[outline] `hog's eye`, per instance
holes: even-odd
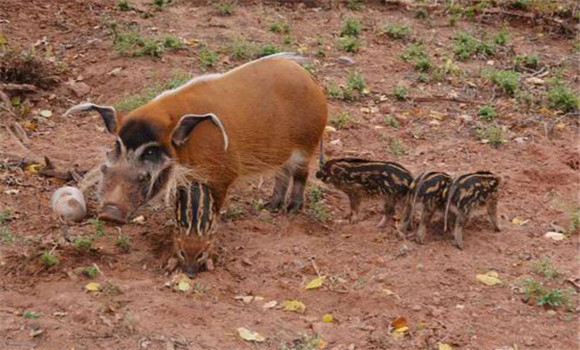
[[[162,151],[160,147],[156,146],[150,146],[144,150],[140,158],[144,161],[156,162],[160,160],[162,156]]]

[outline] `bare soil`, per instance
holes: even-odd
[[[490,16],[460,21],[449,27],[446,14],[431,12],[428,19],[416,18],[413,7],[370,4],[360,11],[351,11],[334,1],[322,7],[240,1],[232,16],[219,17],[215,7],[202,2],[176,1],[158,11],[147,1],[132,1],[135,10],[120,12],[114,1],[3,0],[0,4],[0,33],[13,49],[33,49],[36,56],[55,59],[59,82],[21,97],[30,108],[16,116],[17,123],[35,122],[37,130],[27,129],[29,142],[21,145],[3,129],[1,136],[0,155],[40,160],[46,155],[61,169],[76,167],[86,170],[98,164],[115,138],[105,132],[99,116],[61,117],[66,108],[88,99],[103,104],[114,104],[124,97],[168,80],[178,70],[196,75],[205,73],[197,59],[201,42],[220,54],[213,71],[226,71],[244,62],[230,57],[223,47],[241,38],[283,46],[283,36],[269,31],[270,22],[287,21],[294,43],[285,46],[312,58],[321,85],[333,81],[344,85],[348,71],[355,70],[363,74],[371,92],[354,102],[329,100],[331,117],[348,110],[355,120],[326,135],[328,157],[352,155],[401,162],[415,174],[428,170],[446,171],[454,174],[487,169],[503,177],[499,207],[501,232],[494,232],[487,220],[475,220],[465,229],[465,250],[454,248],[450,234],[442,234],[441,221],[432,224],[425,245],[397,238],[393,224],[381,232],[374,227],[380,218],[380,203],[365,203],[361,222],[353,226],[345,222],[349,203],[344,195],[326,186],[323,203],[329,208],[329,222],[319,222],[306,210],[295,217],[257,210],[256,202],[267,199],[273,183],[268,176],[260,187],[258,178],[240,180],[229,195],[219,227],[219,260],[214,271],[199,274],[191,292],[176,292],[164,285],[172,278],[162,270],[173,228],[169,209],[155,204],[141,210],[145,223],[106,228],[87,254],[75,250],[72,239],[96,234],[93,223],[65,224],[56,219],[50,209],[50,194],[65,183],[14,166],[0,170],[0,210],[10,209],[10,218],[0,228],[0,349],[311,349],[301,339],[319,336],[318,347],[332,349],[436,349],[442,342],[456,349],[578,349],[578,293],[572,288],[569,306],[543,307],[525,299],[520,287],[526,277],[541,281],[549,288],[571,289],[568,279],[578,278],[578,232],[559,242],[542,237],[546,232],[569,227],[572,212],[578,208],[578,116],[552,112],[544,99],[529,107],[497,90],[479,73],[487,69],[510,68],[514,54],[537,53],[548,74],[540,77],[546,81],[558,72],[569,85],[578,88],[578,58],[573,41],[552,27],[516,20],[503,24],[510,36],[506,47],[494,57],[455,61],[465,74],[419,82],[411,64],[399,58],[411,40],[395,40],[375,32],[384,22],[409,24],[413,38],[423,40],[435,64],[442,65],[452,56],[452,37],[459,31],[494,34],[501,30],[503,18]],[[160,57],[132,57],[116,53],[108,26],[111,21],[134,24],[144,36],[172,34],[189,42],[184,50],[167,51]],[[488,102],[495,105],[506,142],[497,148],[476,139],[478,105],[470,102]],[[362,50],[356,55],[339,51],[335,42],[346,17],[358,17],[364,25]],[[95,281],[108,288],[96,294],[83,289],[91,280],[75,273],[74,269],[95,264],[102,271]],[[434,98],[425,102],[395,100],[392,88],[399,84],[408,85],[410,97],[441,96],[469,101],[465,103]],[[304,314],[262,307],[265,302],[298,299],[307,306]],[[534,263],[547,256],[560,274],[552,279],[539,275]],[[410,330],[400,339],[393,336],[388,324],[399,316],[407,317]],[[243,326],[267,337],[264,343],[250,343],[239,338],[236,329]],[[489,287],[475,280],[477,274],[496,270],[503,284]],[[305,284],[316,276],[315,266],[327,278],[322,289],[305,290]],[[61,263],[48,269],[41,264],[40,253],[53,250]],[[120,231],[130,237],[130,252],[124,252],[113,243]],[[544,89],[524,81],[534,72],[522,74],[524,88],[536,92]],[[241,295],[262,296],[264,300],[247,303],[234,298]],[[353,67],[337,62],[339,56],[353,57]],[[392,115],[401,125],[394,129],[383,120]],[[393,139],[402,141],[402,152],[393,151]],[[91,191],[90,216],[95,215],[96,203]],[[90,87],[89,91],[72,91],[81,82]],[[329,313],[335,318],[332,323],[322,322],[322,315]],[[312,175],[317,168],[313,161],[310,182],[323,186]],[[50,118],[39,117],[39,110],[53,111]],[[12,116],[0,110],[4,122]],[[314,55],[321,48],[325,57]],[[40,316],[31,320],[29,311]]]

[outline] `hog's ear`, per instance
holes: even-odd
[[[229,142],[228,136],[224,127],[222,123],[218,117],[212,113],[201,115],[187,114],[182,117],[173,131],[171,139],[172,139],[172,143],[176,146],[181,146],[186,142],[194,128],[200,123],[206,120],[210,120],[219,128],[222,133],[223,140],[224,146],[224,150],[227,150]]]
[[[90,103],[85,103],[74,106],[67,111],[63,116],[67,116],[70,114],[78,112],[97,111],[101,116],[103,120],[108,131],[113,134],[115,133],[117,125],[117,116],[114,107],[110,106],[105,106],[97,105]]]

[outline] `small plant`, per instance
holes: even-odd
[[[506,142],[503,135],[503,131],[501,127],[495,125],[491,125],[486,127],[478,129],[476,132],[479,139],[486,142],[495,147],[499,147],[501,145]]]
[[[552,289],[540,296],[538,296],[537,301],[538,305],[547,305],[551,307],[555,307],[563,305],[569,305],[570,301],[568,295],[564,294],[562,290],[558,288]]]
[[[93,225],[95,231],[94,235],[97,237],[99,237],[103,236],[104,232],[104,222],[98,219],[89,219],[88,222],[89,223],[92,225]]]
[[[270,26],[269,30],[274,33],[279,34],[288,34],[290,31],[290,25],[284,22],[278,22],[278,21],[270,24]]]
[[[315,66],[311,64],[307,64],[303,65],[303,68],[313,76],[316,76],[317,70]]]
[[[429,76],[425,73],[421,73],[417,75],[417,81],[423,83],[427,83],[429,80]]]
[[[129,11],[131,8],[131,6],[128,0],[119,0],[117,4],[117,8],[121,11]]]
[[[340,34],[341,37],[358,37],[360,34],[362,30],[362,25],[360,21],[358,19],[354,18],[348,18],[343,22],[343,26],[342,30]]]
[[[153,4],[156,8],[156,9],[160,10],[167,6],[171,1],[172,0],[153,0]]]
[[[535,272],[547,278],[551,279],[556,278],[559,274],[559,272],[555,269],[549,256],[544,256],[541,260],[535,261],[533,265]]]
[[[392,155],[397,156],[397,157],[401,156],[405,154],[405,145],[402,140],[401,140],[397,138],[392,138],[389,145],[389,149]]]
[[[282,49],[275,45],[271,44],[266,44],[264,45],[263,45],[260,52],[259,57],[262,57],[282,52]]]
[[[59,264],[59,260],[58,259],[53,253],[49,251],[46,251],[42,253],[41,258],[40,256],[41,261],[45,267],[51,267],[55,266]]]
[[[83,252],[87,252],[91,250],[92,249],[93,239],[89,237],[78,237],[73,240],[73,245],[76,250]]]
[[[226,211],[223,215],[226,218],[231,220],[235,220],[240,218],[246,215],[246,213],[245,209],[241,206],[236,204],[233,204],[228,207]]]
[[[520,76],[518,72],[512,71],[494,71],[489,76],[490,80],[504,92],[510,96],[514,96],[519,89],[520,83]]]
[[[410,31],[409,28],[406,24],[395,24],[385,23],[382,27],[380,33],[384,35],[386,35],[393,39],[406,39],[410,35]]]
[[[185,47],[184,43],[180,38],[172,36],[166,36],[161,39],[164,48],[171,49],[181,49]]]
[[[322,349],[326,347],[326,342],[316,334],[312,336],[303,335],[298,338],[294,339],[290,342],[283,342],[280,346],[280,350],[313,350]]]
[[[235,6],[236,5],[232,2],[227,1],[223,1],[215,5],[218,13],[221,16],[230,16],[234,14]]]
[[[431,60],[429,57],[425,56],[416,59],[413,64],[415,71],[422,72],[426,72],[430,70],[432,66]]]
[[[394,128],[399,128],[400,124],[397,119],[389,115],[384,118],[385,125],[386,124]]]
[[[131,248],[130,238],[128,235],[120,234],[115,238],[114,242],[115,246],[116,246],[124,252],[129,252]]]
[[[419,8],[415,13],[415,17],[419,19],[426,19],[428,17],[428,13],[426,9],[424,8]]]
[[[571,89],[558,79],[552,80],[552,86],[548,90],[548,99],[551,107],[561,111],[565,113],[577,111],[580,106],[580,97],[578,97],[578,93]]]
[[[526,278],[523,282],[523,287],[524,285],[523,291],[528,297],[529,298],[533,297],[537,295],[540,295],[545,293],[545,289],[542,283],[537,281],[532,278]]]
[[[341,129],[347,125],[348,124],[353,122],[354,120],[350,112],[346,111],[342,111],[330,120],[330,123],[337,129]]]
[[[531,55],[517,55],[515,56],[513,61],[514,69],[517,71],[521,71],[525,68],[532,69],[537,69],[539,66],[539,57],[536,53]]]
[[[283,43],[286,45],[290,45],[296,42],[296,39],[290,35],[285,35],[283,39]]]
[[[242,40],[237,40],[231,44],[228,48],[230,55],[232,59],[248,59],[253,58],[257,56],[258,49],[257,45],[253,42]]]
[[[311,217],[318,221],[323,222],[328,221],[329,217],[329,211],[326,205],[322,203],[323,195],[323,189],[319,186],[314,184],[307,187],[306,196],[308,200],[308,212]]]
[[[509,39],[509,35],[506,31],[502,29],[501,31],[496,34],[493,38],[493,41],[496,45],[503,46],[506,44],[508,39]]]
[[[23,317],[26,319],[38,319],[40,317],[36,312],[27,310],[25,312],[24,310]]]
[[[406,52],[400,57],[404,60],[407,61],[418,58],[425,57],[427,56],[424,45],[421,43],[416,43],[408,46],[407,45]]]
[[[359,52],[362,45],[362,43],[359,38],[351,37],[342,37],[338,39],[338,45],[340,50],[351,53],[357,53]]]
[[[204,47],[205,48],[202,48],[199,54],[199,59],[201,64],[203,68],[213,67],[217,62],[219,58],[217,53],[216,52]]]
[[[403,101],[407,99],[408,97],[408,89],[406,86],[400,85],[396,85],[393,90],[393,93],[396,99],[400,101]]]
[[[480,54],[484,56],[494,56],[496,51],[495,44],[482,41],[475,38],[469,34],[465,32],[461,32],[454,37],[454,43],[453,50],[456,56],[460,60],[465,60],[476,54]]]
[[[571,210],[570,217],[570,221],[567,230],[566,229],[568,235],[576,234],[579,233],[580,227],[580,208],[575,209]]]
[[[511,2],[510,7],[521,10],[527,10],[529,5],[530,0],[516,0]]]
[[[183,42],[178,38],[170,36],[159,38],[145,38],[143,37],[133,29],[121,29],[117,23],[113,22],[109,26],[112,33],[115,50],[122,54],[129,54],[133,56],[150,56],[159,57],[164,53],[166,49],[180,49],[184,47]]]
[[[92,279],[99,275],[99,269],[95,266],[86,266],[81,269],[81,273],[85,276],[91,279]]]
[[[347,0],[346,5],[347,8],[354,11],[358,11],[362,10],[364,6],[362,0]]]
[[[480,119],[487,121],[492,121],[496,119],[497,115],[496,111],[495,110],[492,106],[486,105],[484,105],[479,108],[478,113]]]
[[[351,90],[355,90],[359,92],[360,93],[365,93],[367,90],[367,86],[364,78],[359,72],[355,71],[350,71],[347,77],[347,88]]]

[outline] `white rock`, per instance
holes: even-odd
[[[544,236],[546,238],[550,238],[557,241],[560,241],[566,238],[567,237],[563,234],[558,232],[549,231],[551,232],[547,232]]]
[[[69,186],[65,186],[60,188],[52,194],[51,205],[54,212],[65,220],[80,221],[86,216],[86,203],[82,192],[77,188]]]

